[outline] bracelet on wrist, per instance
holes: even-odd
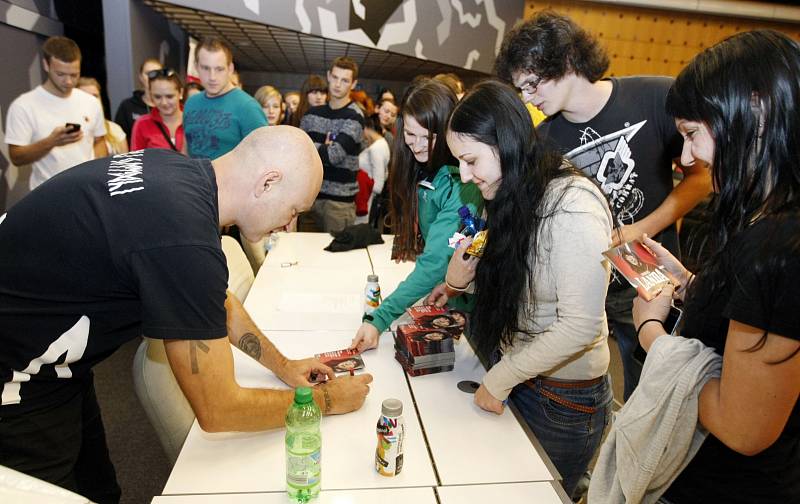
[[[323,413],[324,415],[328,415],[331,409],[331,400],[330,395],[325,384],[321,384],[320,388],[323,394],[323,400],[324,404]]]
[[[654,318],[650,318],[642,322],[638,327],[636,331],[636,336],[638,341],[639,337],[639,336],[642,329],[646,324],[652,322],[656,322],[663,325],[663,322],[659,319]]]
[[[462,293],[466,291],[469,286],[469,284],[463,287],[457,287],[450,284],[446,277],[445,280],[445,286],[449,289],[453,291],[460,292]]]

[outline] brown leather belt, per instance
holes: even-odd
[[[551,387],[573,389],[584,388],[596,385],[602,382],[605,376],[601,376],[593,379],[585,380],[561,380],[553,379],[543,376],[538,376],[528,381],[537,380],[544,385]]]
[[[597,412],[597,408],[579,404],[564,398],[549,390],[543,388],[539,385],[561,388],[576,389],[589,387],[600,383],[605,378],[602,376],[588,380],[564,381],[550,379],[546,377],[535,377],[524,382],[526,386],[555,402],[570,409],[587,414],[593,414]]]

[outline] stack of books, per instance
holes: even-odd
[[[441,308],[430,305],[412,307],[407,310],[414,323],[398,326],[395,335],[395,357],[409,375],[414,376],[424,375],[453,370],[455,358],[454,343],[463,333],[467,319],[463,312],[446,308]]]

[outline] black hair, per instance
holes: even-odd
[[[489,232],[483,255],[476,272],[476,304],[473,312],[471,335],[482,358],[487,359],[500,344],[512,344],[515,333],[532,336],[536,333],[519,319],[522,305],[526,302],[536,305],[532,276],[543,252],[539,248],[545,222],[551,217],[571,182],[555,193],[550,183],[564,177],[583,176],[581,172],[565,163],[561,154],[538,138],[528,111],[513,88],[499,81],[491,80],[480,83],[469,91],[457,105],[449,121],[448,132],[467,136],[471,139],[495,148],[500,162],[502,176],[494,198],[485,202]]]
[[[416,215],[418,210],[417,197],[417,185],[420,180],[433,175],[444,165],[457,165],[447,146],[446,139],[447,120],[457,100],[453,92],[442,83],[429,79],[418,81],[407,89],[402,100],[396,123],[397,131],[393,145],[389,175],[390,195],[390,214],[396,236],[393,245],[396,259],[412,260],[422,252],[423,245],[418,238],[418,230]],[[406,145],[404,135],[404,116],[413,117],[428,133],[429,156],[426,163],[419,163],[410,148]]]
[[[364,118],[364,129],[369,128],[379,133],[382,132],[382,128],[379,117],[377,113],[372,114]]]
[[[528,20],[519,23],[506,35],[495,61],[494,72],[503,80],[511,82],[513,72],[528,72],[546,80],[558,79],[571,72],[583,77],[593,83],[603,77],[609,66],[609,59],[604,49],[595,38],[568,17],[551,11],[543,11]]]
[[[308,100],[308,94],[312,92],[323,92],[327,94],[327,80],[320,75],[312,74],[306,78],[301,87],[300,94],[300,100],[297,109],[293,115],[291,116],[289,124],[298,128],[302,118],[310,107]]]
[[[707,126],[714,141],[714,155],[710,168],[714,187],[718,194],[713,207],[706,255],[699,268],[713,291],[733,288],[737,278],[727,278],[725,272],[731,265],[723,258],[731,252],[728,248],[739,233],[764,217],[774,217],[776,222],[800,211],[800,117],[797,112],[800,108],[800,45],[785,35],[773,30],[756,30],[735,35],[698,54],[679,75],[667,94],[666,109],[674,118],[698,122]],[[793,240],[789,254],[765,254],[758,257],[752,267],[757,271],[782,270],[788,257],[800,255],[800,240]],[[762,348],[767,334],[753,349]],[[763,308],[773,309],[768,298]],[[690,288],[689,299],[695,298]]]

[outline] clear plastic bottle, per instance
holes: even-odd
[[[294,401],[287,412],[286,417],[286,434],[285,438],[286,454],[286,473],[287,491],[291,501],[302,503],[308,502],[319,494],[321,477],[321,438],[320,427],[321,413],[319,408],[314,401],[311,389],[307,387],[298,387],[295,391]]]
[[[401,473],[403,462],[404,422],[402,415],[403,406],[401,401],[397,399],[385,399],[382,404],[382,414],[377,423],[377,436],[378,440],[375,457],[376,471],[383,476],[395,476]]]
[[[378,275],[368,275],[365,290],[364,313],[368,315],[372,314],[378,307],[381,301],[381,294]]]

